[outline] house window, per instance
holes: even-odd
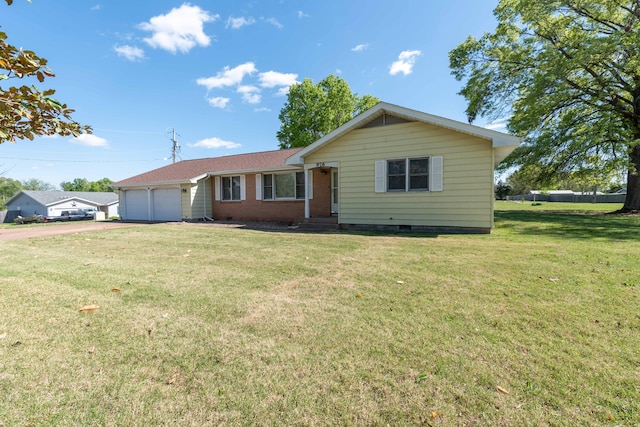
[[[241,176],[229,176],[227,177],[222,177],[222,200],[229,201],[241,200]]]
[[[304,199],[305,195],[305,183],[304,172],[298,172],[296,173],[272,174],[265,174],[263,177],[263,199],[266,200],[291,199]]]
[[[269,200],[273,199],[273,175],[269,174],[263,176],[263,198]]]
[[[387,161],[387,191],[391,192],[398,191],[429,191],[429,158],[407,158],[405,159],[396,159]]]

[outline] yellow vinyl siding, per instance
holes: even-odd
[[[182,217],[186,219],[202,219],[205,215],[211,217],[212,215],[212,191],[213,179],[208,179],[206,180],[201,180],[195,185],[181,185],[181,205]],[[206,211],[204,208],[206,202]]]
[[[439,127],[417,122],[354,130],[305,157],[305,163],[310,164],[321,162],[339,162],[340,183],[339,222],[345,224],[415,225],[453,227],[471,227],[488,228],[492,227],[493,177],[492,148],[491,141]],[[375,160],[397,159],[424,156],[444,156],[443,192],[397,192],[375,193]]]

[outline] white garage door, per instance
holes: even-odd
[[[148,197],[147,190],[128,190],[124,192],[125,205],[123,211],[123,219],[128,220],[142,220],[146,221],[149,220]]]
[[[173,188],[169,189],[153,189],[153,220],[162,221],[179,221],[182,219],[181,208],[181,194],[179,188]]]

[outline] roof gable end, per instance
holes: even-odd
[[[374,127],[383,125],[389,117],[393,123],[414,122],[420,122],[445,128],[458,132],[464,133],[491,141],[493,148],[501,147],[510,148],[509,152],[521,143],[521,139],[515,136],[471,125],[457,121],[425,113],[388,103],[380,102],[373,107],[357,116],[351,120],[290,157],[286,160],[287,164],[294,165],[304,164],[304,157],[314,152],[351,131],[366,127]]]

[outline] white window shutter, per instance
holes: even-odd
[[[240,175],[240,200],[246,200],[246,179],[245,175]]]
[[[385,192],[386,190],[386,160],[376,160],[375,163],[375,192]]]
[[[310,200],[313,199],[313,170],[309,169],[305,174],[305,178],[308,179],[307,187],[308,191],[308,197]]]
[[[431,156],[430,174],[429,172],[431,182],[429,190],[433,192],[438,192],[443,191],[443,156]]]
[[[221,187],[221,181],[219,176],[216,176],[215,179],[215,190],[214,188],[215,195],[215,199],[216,201],[220,201],[221,199],[222,188]]]
[[[258,174],[260,173],[256,174],[256,200],[262,200],[262,174]]]

